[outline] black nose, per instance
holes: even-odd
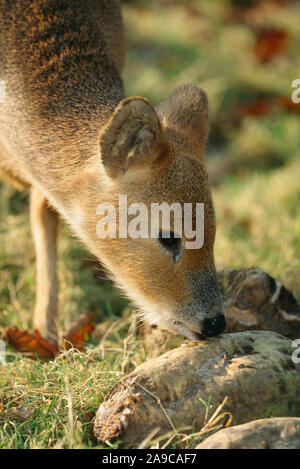
[[[219,334],[226,328],[226,322],[225,317],[223,314],[219,314],[212,318],[206,319],[205,319],[202,332],[204,336],[211,337],[217,336]]]

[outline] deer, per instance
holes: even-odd
[[[33,315],[33,325],[49,342],[58,343],[57,314],[57,230],[59,216],[65,221],[76,235],[100,261],[119,287],[137,306],[146,320],[194,340],[217,336],[226,326],[221,296],[217,281],[214,254],[216,223],[212,198],[204,158],[209,124],[207,95],[203,89],[193,84],[179,84],[156,108],[146,97],[136,96],[126,97],[122,77],[125,60],[125,37],[119,0],[0,0],[0,80],[5,83],[5,101],[0,104],[0,178],[21,190],[30,190],[30,219],[36,257],[36,302]],[[168,237],[161,226],[157,237],[139,238],[97,237],[97,207],[102,203],[117,204],[120,194],[126,195],[129,204],[142,203],[148,208],[154,203],[204,204],[204,242],[200,249],[186,249],[188,239],[177,234],[172,220]]]

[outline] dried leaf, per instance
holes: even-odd
[[[89,338],[96,326],[93,320],[93,315],[94,314],[90,313],[85,315],[80,316],[78,320],[73,324],[65,334],[63,338],[64,340],[64,348],[67,349],[71,348],[73,346],[79,350],[83,350],[84,346],[84,342],[86,342]]]
[[[17,326],[12,326],[6,330],[5,338],[10,345],[19,351],[26,354],[32,358],[36,358],[36,354],[45,359],[51,359],[55,356],[58,351],[57,345],[53,345],[43,338],[37,330],[32,333],[26,330],[24,331],[20,330]]]
[[[13,407],[9,408],[6,414],[6,417],[10,419],[14,419],[19,420],[24,422],[30,418],[34,412],[35,409],[31,407]]]
[[[249,102],[239,106],[236,111],[236,114],[238,118],[237,120],[239,121],[243,119],[248,116],[260,116],[260,117],[264,116],[270,112],[271,105],[272,103],[270,99],[260,99],[250,102]]]
[[[279,109],[283,109],[287,112],[293,112],[300,113],[300,108],[299,104],[293,103],[290,97],[282,96],[276,96],[271,98],[263,98],[248,102],[242,104],[236,107],[233,117],[234,122],[237,126],[244,118],[251,116],[258,117],[263,117]]]
[[[92,314],[81,315],[78,321],[76,321],[64,336],[63,339],[63,343],[60,347],[45,340],[41,335],[37,329],[32,334],[28,330],[22,331],[16,326],[12,326],[7,329],[5,334],[5,338],[8,343],[17,350],[34,359],[38,356],[45,359],[53,359],[58,352],[60,348],[69,349],[73,347],[83,351],[85,341],[87,341],[95,327]]]
[[[284,109],[289,112],[294,112],[299,113],[300,111],[300,107],[298,103],[292,101],[291,98],[292,97],[286,97],[283,96],[275,98],[277,105],[283,109]]]
[[[282,52],[286,46],[288,37],[287,33],[283,29],[271,28],[259,28],[256,32],[257,39],[254,48],[254,52],[257,57],[261,62],[265,62],[271,60],[275,56]]]

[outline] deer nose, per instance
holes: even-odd
[[[203,325],[202,333],[204,336],[211,337],[217,336],[219,334],[226,328],[226,322],[224,314],[219,314],[214,317],[205,319]]]

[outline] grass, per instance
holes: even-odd
[[[279,279],[294,292],[300,302],[300,286],[299,282],[300,260],[300,165],[299,159],[294,162],[270,172],[254,172],[245,179],[229,178],[219,187],[215,190],[214,195],[218,226],[215,252],[218,268],[230,267],[235,268],[257,266]]]
[[[257,266],[279,279],[300,299],[299,273],[300,269],[300,148],[299,115],[286,109],[276,109],[266,115],[249,115],[238,124],[233,118],[240,105],[255,100],[290,95],[290,85],[299,70],[300,35],[298,26],[299,4],[293,1],[289,8],[275,9],[270,17],[274,25],[288,29],[289,41],[287,49],[267,63],[260,63],[252,52],[255,40],[254,30],[245,24],[228,20],[230,1],[210,0],[184,2],[163,0],[147,2],[141,0],[127,4],[124,15],[127,26],[129,50],[125,75],[125,87],[128,95],[144,95],[156,104],[167,95],[175,84],[186,81],[202,85],[208,93],[211,111],[211,130],[207,159],[208,169],[218,184],[213,190],[218,225],[215,249],[217,268],[239,268]],[[81,314],[92,311],[99,326],[86,352],[64,351],[53,361],[30,360],[7,347],[7,364],[0,367],[0,448],[81,448],[98,447],[92,436],[92,423],[96,410],[116,381],[148,358],[128,314],[124,311],[128,304],[108,280],[104,279],[98,264],[62,223],[59,234],[59,261],[58,270],[60,285],[59,301],[60,327],[64,329]],[[28,193],[17,193],[9,187],[0,185],[0,331],[13,323],[22,329],[31,328],[31,314],[34,306],[35,282],[34,251],[28,219]],[[170,435],[169,447],[179,446],[192,447],[203,429],[198,428],[195,437],[183,437],[177,441]],[[15,417],[12,411],[13,407],[30,409],[31,415],[24,421]],[[207,408],[207,419],[213,413],[214,409]]]
[[[0,430],[0,448],[84,448],[95,447],[95,442],[92,436],[92,422],[99,405],[113,385],[124,373],[128,373],[139,364],[134,360],[136,356],[143,357],[143,351],[139,343],[132,338],[128,340],[129,321],[123,318],[113,324],[112,332],[107,338],[96,346],[91,345],[84,354],[73,349],[61,352],[56,359],[49,362],[28,359],[8,349],[6,365],[1,365]],[[33,413],[24,421],[15,417],[11,411],[16,407],[30,409]]]

